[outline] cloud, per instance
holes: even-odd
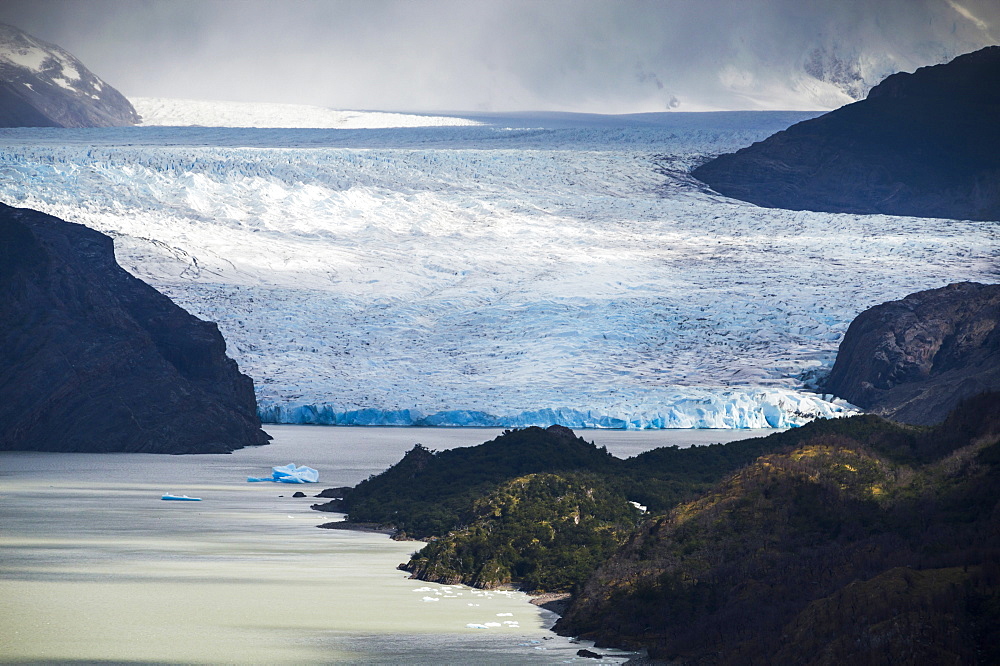
[[[0,7],[0,19],[69,50],[100,76],[129,95],[307,103],[333,107],[409,110],[563,110],[623,112],[694,108],[816,107],[847,102],[841,84],[802,79],[804,63],[812,57],[821,71],[878,78],[893,71],[939,62],[995,41],[989,30],[1000,18],[1000,4],[986,0],[844,0],[836,3],[817,0],[416,0],[197,0],[6,0]]]

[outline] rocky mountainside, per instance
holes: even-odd
[[[990,390],[1000,390],[1000,285],[958,283],[941,288],[912,294],[901,300],[884,303],[862,312],[851,324],[841,344],[835,364],[824,389],[865,409],[902,422],[927,425],[940,422],[962,399]]]
[[[693,175],[724,195],[769,207],[833,212],[870,213],[980,220],[1000,220],[1000,73],[1000,45],[957,57],[949,63],[892,75],[871,90],[866,99],[796,125],[737,152],[721,156],[693,170]]]
[[[0,449],[99,452],[119,451],[159,453],[225,453],[249,445],[265,444],[269,438],[260,428],[252,382],[226,354],[226,344],[214,323],[200,320],[118,266],[109,236],[35,211],[0,205]]]
[[[130,102],[120,93],[91,72],[73,56],[59,47],[33,37],[15,27],[0,23],[0,127],[40,126],[45,127],[93,127],[124,126],[136,124],[140,119]]]

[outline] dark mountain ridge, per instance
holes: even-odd
[[[724,195],[768,207],[847,213],[873,213],[978,220],[1000,220],[1000,45],[957,57],[949,63],[892,75],[871,90],[866,99],[803,122],[732,154],[722,155],[693,170],[693,175]]]
[[[196,318],[116,264],[112,240],[99,232],[39,212],[0,205],[0,449],[91,452],[226,453],[245,446],[265,444],[270,439],[260,428],[252,379],[240,373],[235,362],[225,355],[226,345],[215,324]]]

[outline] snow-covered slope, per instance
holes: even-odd
[[[116,90],[89,71],[79,60],[61,48],[38,39],[12,26],[0,23],[0,127],[19,126],[51,126],[74,127],[131,125],[139,120],[129,102]]]
[[[356,129],[439,126],[464,126],[478,123],[463,118],[368,111],[355,111],[333,110],[315,106],[294,104],[230,102],[137,97],[130,100],[142,119],[141,124],[145,126],[187,126],[249,128],[329,128]]]
[[[797,424],[815,415],[842,414],[842,407],[802,390],[805,377],[831,367],[838,342],[855,314],[876,303],[958,280],[988,280],[999,258],[996,225],[958,221],[828,214],[763,209],[704,193],[685,173],[705,155],[734,150],[788,125],[802,114],[652,114],[628,118],[553,116],[514,119],[504,125],[368,130],[250,130],[158,127],[79,131],[19,130],[0,135],[0,200],[52,213],[114,234],[120,263],[201,316],[217,321],[242,369],[255,379],[264,415],[277,420],[340,423],[519,425],[557,422],[604,427],[752,427]]]

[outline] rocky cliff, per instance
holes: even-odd
[[[76,58],[61,48],[33,37],[10,25],[0,24],[0,127],[40,126],[45,127],[97,127],[134,125],[140,120],[133,106],[122,94],[93,74]]]
[[[1000,83],[1000,45],[958,57],[949,63],[893,75],[871,90],[866,99],[794,126],[733,154],[723,155],[693,170],[693,175],[724,195],[768,207],[854,213],[877,213],[958,219],[1000,220]]]
[[[1000,285],[958,283],[942,288],[912,294],[901,300],[884,303],[862,312],[851,324],[840,347],[836,361],[825,389],[863,408],[902,422],[927,425],[939,422],[964,398],[990,390],[1000,390]]]
[[[0,205],[0,449],[97,452],[224,453],[246,446],[265,444],[269,438],[260,428],[252,382],[225,353],[226,345],[216,325],[192,316],[150,286],[128,274],[115,262],[112,239],[100,233],[35,211]]]

